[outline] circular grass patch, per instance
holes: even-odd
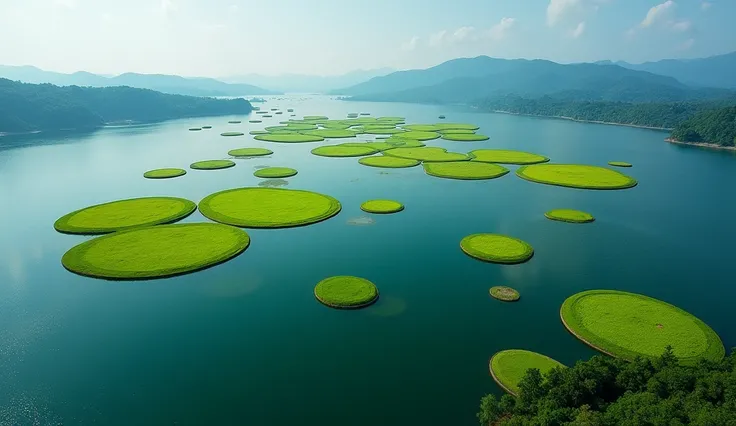
[[[250,157],[270,155],[273,154],[273,151],[263,148],[242,148],[238,149],[229,150],[228,154],[235,157]]]
[[[367,166],[385,168],[404,168],[413,167],[419,165],[420,161],[416,160],[387,156],[376,156],[372,157],[368,157],[359,159],[359,163]]]
[[[440,130],[440,128],[432,124],[412,124],[410,125],[404,125],[403,128],[409,131],[428,132],[436,132]]]
[[[277,188],[238,188],[214,193],[204,198],[199,204],[200,212],[206,217],[217,222],[249,228],[281,228],[307,225],[325,220],[337,214],[341,209],[341,205],[338,200],[326,195],[308,191]]]
[[[454,133],[453,133],[446,133],[442,135],[442,139],[446,140],[455,141],[464,141],[468,142],[477,141],[484,141],[490,139],[488,136],[479,134]]]
[[[400,129],[393,127],[364,127],[361,132],[365,134],[382,135],[389,135],[406,133],[406,130]]]
[[[289,123],[285,125],[275,126],[271,126],[265,127],[265,130],[269,132],[276,132],[284,130],[287,131],[298,131],[317,130],[317,126],[313,124]]]
[[[711,328],[698,318],[679,308],[659,300],[638,294],[612,290],[591,290],[576,294],[566,299],[561,308],[560,313],[563,324],[576,337],[595,349],[610,355],[630,360],[638,356],[651,359],[659,357],[668,345],[672,346],[674,352],[682,365],[695,365],[702,358],[714,361],[720,361],[725,355],[725,349],[719,337]]]
[[[515,172],[519,177],[537,183],[583,189],[609,190],[630,188],[637,185],[637,181],[631,177],[610,169],[596,166],[564,164],[535,164],[521,167]]]
[[[264,130],[253,130],[248,133],[251,135],[265,135],[270,133]]]
[[[446,149],[434,147],[420,147],[416,148],[402,147],[398,147],[384,151],[384,155],[394,156],[395,157],[411,159],[428,162],[449,162],[470,160],[465,154],[448,152]]]
[[[393,147],[416,148],[423,147],[427,145],[417,140],[408,139],[404,139],[400,137],[393,136],[383,141]]]
[[[178,168],[163,168],[159,169],[156,169],[145,172],[143,176],[149,179],[164,179],[178,177],[186,174],[186,170]]]
[[[379,296],[378,288],[371,282],[362,278],[350,276],[336,276],[327,278],[321,281],[315,286],[314,293],[317,300],[327,306],[340,309],[355,309],[365,307],[375,303]]]
[[[611,161],[607,163],[612,166],[619,167],[629,168],[632,167],[632,164],[627,162],[615,161]]]
[[[489,262],[505,264],[514,264],[526,262],[533,256],[534,252],[533,248],[527,243],[519,239],[503,235],[502,234],[475,234],[467,236],[461,240],[460,245],[461,249],[468,255],[477,259]]]
[[[569,209],[556,209],[547,212],[544,214],[547,218],[552,220],[573,223],[587,223],[592,222],[596,219],[589,213],[577,210]]]
[[[479,129],[479,126],[471,124],[463,123],[438,123],[434,125],[441,130],[470,130],[474,131]]]
[[[536,154],[521,151],[492,149],[480,149],[478,150],[474,150],[469,153],[472,161],[480,162],[493,163],[509,164],[524,165],[548,162],[549,158]]]
[[[260,169],[254,172],[254,176],[261,178],[273,179],[278,178],[284,178],[293,176],[297,174],[297,170],[292,168],[282,167],[268,167],[266,168]]]
[[[448,134],[474,134],[475,132],[474,130],[464,129],[441,129],[437,132],[443,135]]]
[[[159,278],[178,275],[203,269],[225,261],[243,252],[249,245],[250,239],[247,233],[237,228],[219,224],[201,223],[154,226],[117,232],[87,241],[72,248],[63,255],[62,263],[65,268],[77,274],[100,278],[126,280]]]
[[[299,132],[306,135],[316,136],[324,138],[351,138],[356,136],[356,133],[352,131],[343,129],[320,129],[316,130]]]
[[[385,214],[396,213],[404,210],[404,205],[396,201],[390,200],[370,200],[361,204],[360,208],[364,211],[369,213],[380,214]]]
[[[356,143],[349,146],[345,145],[338,145],[324,146],[313,149],[311,153],[315,155],[327,157],[351,157],[364,156],[376,154],[379,151],[365,144],[360,144],[364,146],[355,146],[359,144]]]
[[[59,232],[73,234],[101,234],[134,228],[175,222],[189,215],[196,210],[196,204],[186,199],[170,197],[146,197],[114,201],[88,207],[67,214],[58,219],[54,224],[54,228]]]
[[[411,139],[415,140],[422,141],[437,139],[441,136],[438,132],[424,131],[408,131],[400,134],[400,137],[406,139]]]
[[[231,137],[242,136],[245,134],[241,132],[224,132],[220,134],[222,135],[221,136],[227,137]]]
[[[190,168],[200,170],[213,170],[229,168],[235,166],[235,162],[228,160],[206,160],[193,163],[190,166]]]
[[[455,162],[428,162],[423,165],[425,172],[429,175],[443,178],[465,180],[477,180],[498,178],[508,173],[509,170],[501,166],[494,164],[465,161],[459,161]]]
[[[544,375],[554,368],[558,367],[562,368],[566,368],[564,365],[553,359],[535,352],[523,350],[505,350],[494,354],[489,363],[489,370],[495,382],[508,393],[517,397],[520,391],[519,384],[528,370],[533,368],[537,369]]]
[[[298,133],[285,133],[281,134],[262,134],[255,136],[256,140],[285,143],[294,143],[317,142],[322,141],[325,139],[319,136],[302,134]]]
[[[520,300],[520,295],[518,291],[510,287],[502,286],[495,286],[490,288],[489,293],[493,298],[503,301],[511,302]]]

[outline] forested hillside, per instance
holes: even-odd
[[[678,125],[674,130],[672,134],[672,139],[676,141],[698,143],[706,143],[715,144],[721,146],[736,146],[736,106],[703,111]]]
[[[153,122],[178,118],[232,114],[248,114],[252,109],[251,103],[242,99],[224,100],[165,94],[149,90],[125,87],[92,88],[72,86],[60,87],[49,84],[25,84],[0,78],[0,132],[21,132],[39,130],[74,129],[102,126],[107,123],[124,121],[141,122]]]

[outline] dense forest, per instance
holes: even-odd
[[[0,133],[22,132],[40,130],[76,129],[96,127],[115,122],[153,122],[179,118],[233,114],[248,114],[252,109],[251,103],[243,99],[224,100],[164,94],[150,90],[120,87],[93,88],[72,86],[60,87],[48,84],[26,84],[0,78]]]
[[[631,362],[604,356],[595,356],[587,361],[580,361],[573,368],[553,369],[543,377],[537,369],[530,369],[520,383],[520,393],[518,399],[506,394],[499,400],[492,394],[482,398],[478,418],[482,426],[563,425],[578,426],[663,425],[736,426],[736,353],[719,362],[703,361],[695,367],[681,366],[669,347],[661,357],[653,361],[639,358]]]
[[[672,133],[672,139],[677,141],[699,143],[709,143],[721,146],[736,146],[736,106],[728,107],[704,111],[700,112],[677,126]]]

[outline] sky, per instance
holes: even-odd
[[[567,63],[610,59],[640,62],[663,59],[702,57],[736,51],[736,0],[369,0],[0,0],[0,65],[32,65],[51,71],[65,72],[86,71],[104,74],[132,72],[218,77],[257,74],[274,75],[291,73],[325,75],[336,75],[354,70],[388,67],[396,69],[425,68],[453,58],[483,55],[504,58],[540,58]]]

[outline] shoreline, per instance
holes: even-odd
[[[497,377],[493,371],[492,364],[493,358],[498,354],[494,354],[490,359],[488,365],[489,371],[492,378],[496,383],[503,390],[509,394],[515,397],[518,397],[518,395],[501,382]]]
[[[701,142],[686,142],[680,141],[670,138],[666,138],[665,141],[669,143],[686,146],[693,146],[702,148],[706,148],[715,150],[732,151],[736,151],[736,146],[721,146],[716,144]]]
[[[557,116],[533,114],[527,114],[519,113],[503,110],[491,110],[488,112],[494,113],[541,118],[552,118],[576,122],[580,123],[599,124],[616,126],[636,128],[660,131],[672,131],[674,128],[670,128],[651,126],[647,126],[612,122],[608,122],[592,120],[585,120],[564,116]]]

